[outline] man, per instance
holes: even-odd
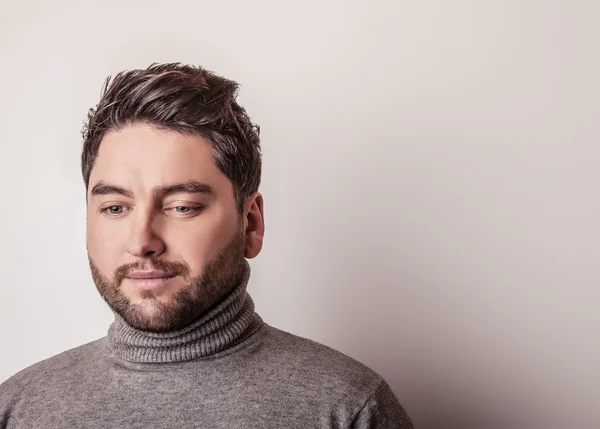
[[[146,69],[123,72],[107,82],[98,106],[90,110],[83,134],[82,168],[87,200],[87,249],[92,276],[100,294],[114,312],[115,319],[104,338],[73,349],[25,369],[0,385],[0,428],[337,428],[412,428],[411,422],[384,380],[369,368],[330,348],[270,327],[257,315],[246,288],[251,270],[247,261],[260,253],[264,234],[263,199],[258,190],[261,177],[260,131],[236,101],[237,84],[198,67],[175,64],[154,65]]]

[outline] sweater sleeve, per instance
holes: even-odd
[[[383,381],[379,388],[369,399],[365,405],[357,415],[350,427],[352,429],[413,429],[412,422],[404,409],[400,404],[387,383]]]

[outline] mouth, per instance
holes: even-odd
[[[138,290],[145,290],[145,291],[158,289],[167,285],[176,275],[164,274],[153,276],[144,275],[132,275],[126,279],[133,284]]]

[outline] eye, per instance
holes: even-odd
[[[124,211],[124,207],[120,205],[113,205],[105,208],[100,211],[103,213],[107,213],[111,215],[118,215],[123,213]]]
[[[170,209],[169,209],[178,214],[182,214],[182,215],[200,212],[201,211],[203,207],[201,206],[176,206]]]

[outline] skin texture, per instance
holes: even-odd
[[[264,233],[263,198],[258,191],[246,198],[242,214],[236,207],[232,183],[216,166],[212,159],[210,142],[198,135],[188,135],[169,130],[161,130],[147,124],[138,123],[105,134],[91,173],[87,196],[87,250],[93,279],[100,293],[110,307],[134,327],[146,331],[165,332],[183,328],[200,317],[236,286],[242,272],[244,258],[254,258],[261,251]],[[127,277],[135,270],[157,270],[174,274],[165,284],[152,290],[143,290]],[[169,186],[194,183],[203,192],[197,192],[189,186],[165,192]]]

